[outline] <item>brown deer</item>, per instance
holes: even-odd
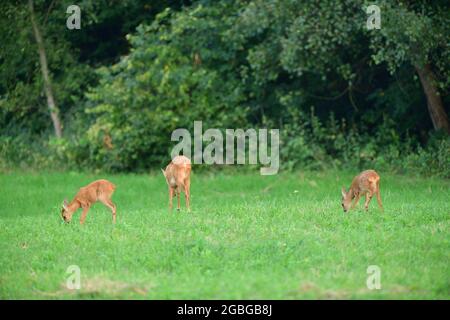
[[[161,169],[166,180],[168,186],[169,196],[169,209],[172,210],[173,206],[172,202],[174,193],[176,194],[178,202],[177,210],[180,211],[180,194],[182,190],[185,194],[186,207],[189,213],[190,211],[190,185],[191,163],[190,159],[184,156],[175,156],[166,168],[165,170]]]
[[[102,202],[106,206],[112,210],[113,223],[116,223],[116,205],[111,201],[111,197],[116,187],[113,183],[103,179],[95,181],[84,187],[80,188],[79,192],[75,196],[73,200],[69,203],[65,199],[62,208],[61,213],[63,220],[67,223],[71,221],[73,215],[80,207],[83,209],[80,220],[80,224],[83,224],[91,205],[98,201]]]
[[[353,209],[357,204],[361,196],[365,194],[365,209],[368,210],[369,203],[374,195],[376,195],[378,204],[381,210],[383,211],[380,192],[380,178],[378,174],[373,170],[367,170],[362,172],[354,178],[350,187],[350,188],[347,192],[343,186],[342,191],[342,206],[345,213],[350,209]],[[354,203],[352,205],[352,199],[355,199]]]

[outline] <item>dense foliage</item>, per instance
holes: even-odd
[[[302,168],[321,169],[329,167],[378,168],[450,177],[450,139],[445,130],[435,130],[436,124],[430,116],[428,97],[417,74],[426,65],[434,74],[436,90],[448,114],[450,74],[450,50],[448,43],[450,6],[445,1],[379,2],[381,13],[381,29],[366,30],[367,4],[352,0],[296,1],[170,1],[81,1],[82,30],[68,30],[65,25],[67,2],[35,1],[36,14],[43,32],[56,99],[64,127],[64,139],[53,138],[39,66],[39,59],[29,23],[28,7],[20,1],[2,2],[0,34],[3,41],[0,53],[0,167],[7,168],[12,166],[80,168],[114,171],[138,171],[153,168],[167,162],[171,148],[170,133],[177,128],[192,129],[194,120],[202,120],[205,128],[281,128],[281,165],[286,169]]]

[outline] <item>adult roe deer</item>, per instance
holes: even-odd
[[[380,178],[378,174],[373,170],[367,170],[362,172],[353,179],[350,189],[347,192],[343,186],[342,191],[342,206],[345,213],[350,209],[348,208],[353,209],[357,204],[361,196],[365,194],[365,209],[368,210],[368,206],[374,194],[377,196],[377,201],[380,208],[383,211],[380,192]],[[352,205],[352,201],[355,197],[355,201]]]
[[[69,204],[66,199],[64,201],[61,212],[62,217],[65,222],[70,222],[74,213],[81,207],[83,210],[80,220],[80,224],[83,224],[91,205],[98,201],[102,202],[106,206],[112,210],[113,223],[116,223],[116,205],[111,201],[111,197],[116,187],[113,183],[103,179],[92,182],[86,186],[81,188],[72,201]]]
[[[169,196],[169,209],[172,210],[173,206],[173,195],[176,194],[178,203],[177,210],[180,211],[180,194],[182,190],[185,194],[186,207],[190,213],[190,185],[191,163],[190,159],[185,156],[175,156],[169,164],[165,169],[161,169],[166,180],[168,186]]]

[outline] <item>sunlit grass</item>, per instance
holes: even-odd
[[[357,210],[344,214],[340,206],[340,186],[349,186],[352,175],[342,172],[281,174],[274,176],[262,176],[255,174],[228,175],[223,173],[192,175],[192,212],[168,212],[166,184],[162,175],[93,175],[73,173],[26,174],[13,173],[0,176],[0,299],[42,298],[46,299],[77,298],[198,299],[286,299],[319,298],[323,299],[366,298],[374,299],[430,298],[448,299],[450,295],[449,241],[450,183],[444,180],[412,178],[380,174],[384,213],[379,212],[375,199],[371,204],[369,212],[363,212],[363,198]],[[97,203],[89,213],[84,226],[79,225],[80,210],[69,225],[62,224],[58,209],[64,198],[72,199],[78,188],[98,178],[108,178],[118,186],[112,200],[117,204],[117,224],[113,227],[110,210]],[[72,264],[81,268],[81,289],[73,291],[66,288],[67,269]],[[369,290],[366,285],[368,265],[378,265],[381,270],[381,290]]]

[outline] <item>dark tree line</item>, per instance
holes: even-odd
[[[367,30],[366,23],[369,16],[365,9],[371,2],[348,0],[298,1],[264,0],[242,1],[97,1],[85,0],[77,3],[81,9],[81,30],[66,29],[66,9],[72,2],[51,0],[2,1],[0,31],[3,42],[0,51],[0,134],[10,145],[15,137],[25,141],[37,138],[48,149],[76,162],[116,170],[131,170],[153,166],[166,157],[170,146],[170,132],[178,127],[191,128],[194,120],[203,120],[207,125],[220,128],[272,126],[284,129],[285,155],[304,152],[310,155],[301,164],[332,158],[345,162],[353,155],[376,162],[379,154],[391,152],[390,147],[415,152],[413,145],[426,146],[436,131],[440,131],[447,142],[450,129],[448,118],[449,60],[450,8],[447,1],[379,1],[381,29]],[[351,148],[340,143],[341,136],[350,141]],[[61,141],[51,142],[52,131]]]

